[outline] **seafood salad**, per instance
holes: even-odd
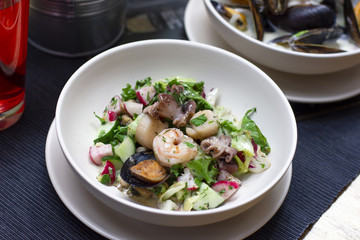
[[[219,14],[240,31],[254,38],[278,47],[306,53],[337,53],[359,49],[360,45],[360,0],[252,0],[210,0],[213,6]]]
[[[150,77],[137,81],[133,88],[129,83],[122,90],[121,94],[112,97],[102,113],[98,115],[94,113],[100,121],[98,135],[94,140],[94,144],[90,146],[89,153],[91,161],[99,167],[100,171],[97,178],[100,183],[116,187],[134,200],[143,204],[165,210],[182,211],[202,210],[216,208],[230,198],[238,191],[242,184],[240,177],[245,174],[255,174],[263,172],[271,166],[267,155],[271,152],[267,140],[251,117],[256,112],[256,108],[249,109],[239,121],[230,110],[216,104],[216,99],[219,93],[219,89],[211,89],[206,95],[204,91],[204,82],[198,82],[192,79],[180,77],[170,78],[154,81]]]

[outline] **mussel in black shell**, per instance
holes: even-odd
[[[237,10],[230,6],[227,6],[223,4],[221,4],[215,1],[211,1],[212,4],[218,13],[222,16],[229,20],[234,26],[240,30],[245,30],[247,27],[247,23],[245,15],[242,13],[237,11]]]
[[[126,182],[135,187],[146,188],[151,188],[157,186],[168,178],[169,174],[168,170],[163,166],[159,164],[155,157],[154,153],[149,151],[150,152],[142,152],[136,153],[131,156],[127,159],[122,167],[120,174],[121,178]]]
[[[344,9],[345,23],[346,29],[348,33],[355,43],[359,46],[360,46],[360,1],[358,0],[353,0],[355,1],[349,0],[344,0]]]
[[[299,5],[287,8],[283,15],[276,15],[270,14],[266,17],[275,25],[280,28],[286,31],[294,33],[304,30],[308,30],[316,28],[330,28],[334,26],[336,22],[336,14],[333,9],[326,5],[321,4],[317,5]]]
[[[336,27],[334,28],[322,28],[302,31],[294,35],[289,38],[289,44],[292,50],[301,52],[314,53],[336,53],[343,52],[343,50],[336,48],[330,47],[323,44],[324,42],[338,39],[343,33],[342,28]]]

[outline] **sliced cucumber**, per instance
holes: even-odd
[[[183,207],[183,211],[191,211],[192,207],[193,209],[194,202],[196,202],[200,197],[200,195],[195,195],[191,196],[187,196],[184,202]]]
[[[117,120],[115,121],[109,122],[105,124],[100,126],[98,130],[99,130],[99,134],[98,138],[94,140],[94,143],[101,142],[105,144],[106,144],[110,143],[113,139],[114,136],[114,132],[119,124],[119,121]]]
[[[115,156],[119,157],[123,163],[124,162],[129,158],[129,157],[135,153],[135,144],[131,138],[129,137],[125,137],[124,141],[120,144],[116,146],[115,145],[114,152]]]
[[[116,170],[120,170],[123,164],[122,160],[119,157],[115,156],[106,156],[102,158],[103,163],[106,163],[104,162],[109,161],[114,165],[115,169]]]
[[[202,210],[215,208],[225,201],[225,198],[223,197],[215,191],[209,186],[205,183],[201,183],[201,185],[199,191],[199,199],[198,199],[194,202],[193,209],[198,210]]]
[[[141,114],[132,122],[128,125],[128,136],[134,136],[136,132],[136,129],[141,119],[144,115],[143,113]]]
[[[165,200],[167,201],[158,201],[157,206],[159,209],[169,211],[175,211],[178,207],[176,203],[170,200]]]

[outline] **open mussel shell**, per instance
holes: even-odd
[[[216,1],[211,1],[211,2],[213,6],[219,14],[229,20],[229,22],[240,30],[245,30],[247,26],[246,16],[242,13],[237,11],[236,9],[231,6],[228,6],[220,3]]]
[[[302,31],[298,33],[293,35],[289,40],[289,44],[293,50],[302,52],[313,53],[334,53],[345,52],[340,49],[327,46],[322,43],[333,40],[334,41],[340,37],[343,33],[342,28],[336,27],[334,28],[325,28],[308,30]]]
[[[264,21],[262,13],[261,15],[260,7],[261,7],[259,3],[255,0],[249,0],[249,6],[253,16],[253,20],[254,22],[257,39],[258,40],[262,41],[264,37]]]
[[[349,35],[358,46],[360,46],[360,0],[344,0],[344,4],[343,5],[344,7],[345,25],[347,32]]]
[[[146,152],[139,152],[134,154],[127,159],[124,163],[121,169],[120,174],[121,178],[126,182],[132,186],[136,187],[145,188],[151,188],[155,187],[165,181],[169,177],[169,173],[167,169],[159,164],[155,157],[154,153],[151,151]]]

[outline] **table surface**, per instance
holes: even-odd
[[[360,168],[360,95],[342,101],[319,104],[300,103],[290,102],[296,117],[298,128],[298,146],[293,162],[293,176],[288,194],[284,202],[272,219],[259,230],[247,238],[250,239],[360,239],[360,180],[358,176]],[[0,133],[0,170],[2,177],[0,184],[0,239],[102,239],[103,237],[91,229],[73,215],[63,203],[55,191],[48,174],[45,161],[45,147],[48,131],[55,116],[56,101],[67,79],[84,63],[92,57],[74,58],[64,58],[45,53],[30,45],[28,49],[26,93],[26,106],[24,115],[16,125]],[[184,13],[187,1],[155,0],[149,1],[133,0],[129,5],[127,20],[127,27],[123,36],[114,46],[139,40],[160,38],[187,39],[183,23]],[[151,31],[136,27],[133,22],[140,19],[145,20],[152,26]]]

